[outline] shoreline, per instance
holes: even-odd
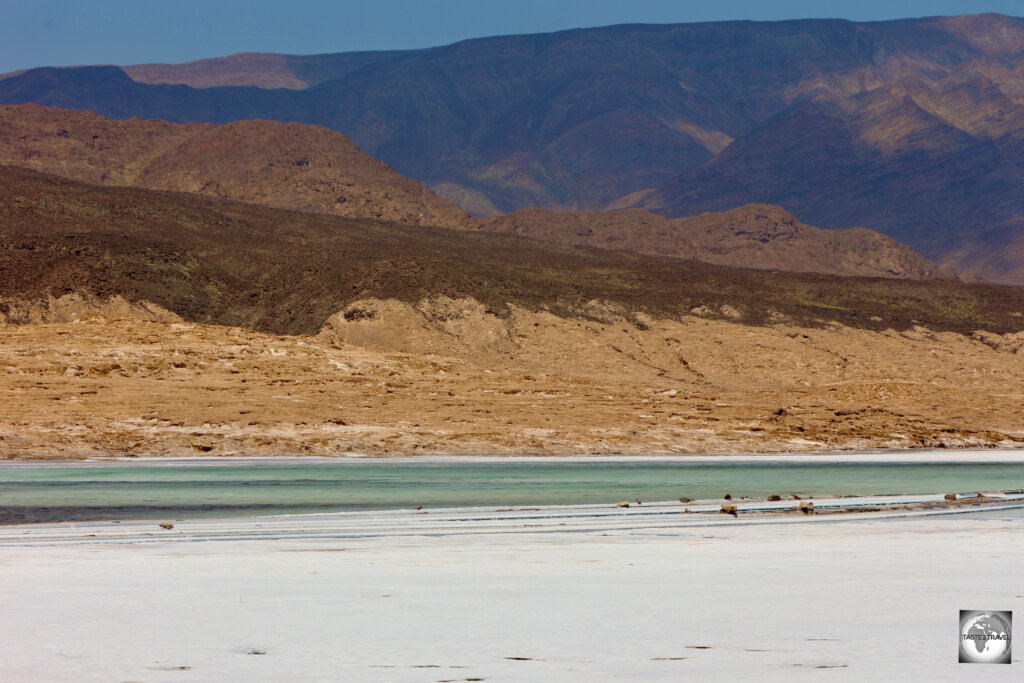
[[[382,459],[290,457],[238,459],[214,458],[20,462],[0,463],[0,478],[7,494],[0,508],[0,527],[56,523],[119,523],[258,519],[271,524],[278,516],[336,515],[340,525],[350,515],[371,514],[502,513],[524,508],[557,516],[568,510],[599,516],[621,507],[633,515],[726,512],[742,518],[790,513],[810,503],[807,515],[827,515],[949,507],[992,506],[1002,498],[1024,500],[1024,451],[953,453],[944,450],[910,455],[900,452],[824,455],[608,458],[515,458],[418,457]]]
[[[769,462],[792,463],[833,463],[851,461],[863,463],[891,463],[914,462],[934,464],[1007,464],[1024,463],[1024,445],[1017,447],[974,448],[855,450],[846,451],[773,453],[769,452],[725,454],[583,455],[510,455],[506,456],[486,455],[440,454],[405,456],[370,454],[307,455],[195,456],[116,456],[61,459],[49,458],[21,458],[0,460],[0,468],[61,466],[88,466],[100,463],[116,464],[211,465],[268,464],[299,464],[365,462],[406,464],[457,463],[552,463],[609,462],[718,463],[748,464]],[[975,458],[965,458],[968,454],[979,456]]]
[[[277,540],[303,536],[313,531],[347,536],[400,535],[402,527],[415,527],[415,534],[492,533],[497,529],[513,530],[521,525],[537,532],[585,532],[600,528],[639,528],[650,527],[679,529],[757,524],[819,523],[827,521],[862,521],[1024,510],[1024,489],[958,493],[955,500],[944,499],[944,494],[912,494],[828,495],[797,497],[771,501],[764,498],[706,499],[687,501],[652,501],[636,505],[601,503],[542,505],[487,505],[448,507],[394,508],[200,518],[166,518],[173,519],[172,529],[157,532],[161,519],[77,520],[0,524],[0,547],[37,544],[55,533],[78,544],[100,544],[108,542],[189,542],[223,538],[225,529],[235,529],[250,540]],[[721,514],[728,505],[738,514]],[[139,531],[127,541],[125,533]],[[810,502],[810,510],[801,509]]]

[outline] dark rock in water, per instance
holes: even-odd
[[[795,500],[801,500],[800,496],[799,496],[794,493],[795,494],[791,494],[792,499]]]
[[[635,499],[635,501],[634,501],[637,506],[642,505],[642,501],[641,503],[640,499]]]
[[[168,530],[173,529],[174,525],[170,523],[160,523],[159,526],[160,528]]]
[[[731,494],[726,494],[724,497],[725,500],[732,500],[732,498]]]
[[[250,648],[247,652],[248,655],[265,655],[267,651],[260,649],[254,648]]]
[[[776,494],[772,494],[767,497],[767,501],[772,502],[780,501],[782,497]]]
[[[693,502],[693,499],[684,496],[679,498],[680,503],[688,503]]]
[[[735,517],[739,516],[738,515],[737,505],[723,504],[721,507],[720,513],[725,514],[729,514]]]
[[[412,508],[415,510],[422,510],[423,508],[423,506],[416,506]]]
[[[944,495],[944,500],[949,501],[956,501],[957,499],[957,494],[953,493],[949,493]]]

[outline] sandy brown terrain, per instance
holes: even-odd
[[[72,298],[33,312],[38,324],[0,325],[0,457],[7,459],[145,455],[374,454],[655,454],[1024,445],[1024,333],[1001,335],[856,330],[838,325],[814,329],[784,325],[753,327],[691,315],[679,321],[649,319],[628,322],[612,307],[594,302],[584,318],[568,319],[519,309],[501,319],[474,301],[437,298],[412,305],[395,301],[359,301],[330,319],[318,336],[276,336],[230,327],[184,323],[157,308],[116,302],[92,308]]]

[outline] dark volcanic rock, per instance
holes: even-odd
[[[103,298],[119,295],[130,301],[150,301],[188,320],[240,326],[280,333],[309,333],[319,330],[327,318],[360,298],[375,298],[417,302],[428,296],[472,297],[500,315],[507,304],[570,315],[597,300],[636,316],[677,317],[696,307],[706,308],[708,317],[725,317],[753,324],[772,324],[781,317],[798,324],[819,325],[831,320],[860,328],[905,330],[915,326],[972,333],[1019,331],[1023,327],[1024,289],[946,281],[885,280],[732,268],[698,262],[547,243],[515,236],[449,230],[278,209],[186,193],[91,185],[26,169],[0,166],[0,313],[17,323],[3,300],[40,300],[75,293]]]

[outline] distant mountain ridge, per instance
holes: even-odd
[[[826,230],[800,223],[789,213],[777,206],[749,204],[726,212],[702,214],[691,218],[668,219],[658,214],[636,209],[602,212],[573,212],[549,209],[527,208],[482,222],[482,229],[568,243],[692,259],[722,265],[800,272],[810,271],[837,275],[923,279],[948,278],[954,275],[940,269],[910,248],[875,231],[862,228]]]
[[[326,81],[340,78],[364,66],[385,61],[402,55],[403,51],[374,51],[303,56],[268,53],[241,53],[224,57],[200,60],[183,64],[144,64],[121,67],[134,81],[150,84],[178,84],[198,88],[233,86],[253,86],[263,88],[305,89]]]
[[[172,67],[125,67],[142,80],[190,83],[203,87],[139,83],[120,68],[36,69],[0,80],[0,103],[30,102],[91,110],[120,119],[135,116],[219,123],[252,117],[319,124],[346,133],[362,150],[479,214],[497,214],[532,205],[582,210],[641,207],[674,217],[726,210],[748,202],[779,204],[804,222],[828,228],[870,226],[965,274],[1024,284],[1024,262],[1000,257],[1024,246],[1024,20],[996,14],[865,23],[832,20],[617,26],[538,35],[478,39],[426,50],[294,58],[245,55]]]
[[[722,213],[674,220],[640,209],[601,213],[525,209],[490,220],[473,219],[456,206],[362,152],[343,135],[321,127],[256,120],[220,124],[172,124],[162,121],[112,120],[87,111],[73,111],[30,105],[0,106],[0,163],[30,168],[100,185],[128,185],[142,188],[188,192],[270,206],[356,218],[369,218],[413,225],[520,234],[537,239],[704,261],[722,265],[855,276],[925,279],[948,276],[910,248],[876,232],[864,229],[827,231],[802,224],[777,206],[753,205]]]

